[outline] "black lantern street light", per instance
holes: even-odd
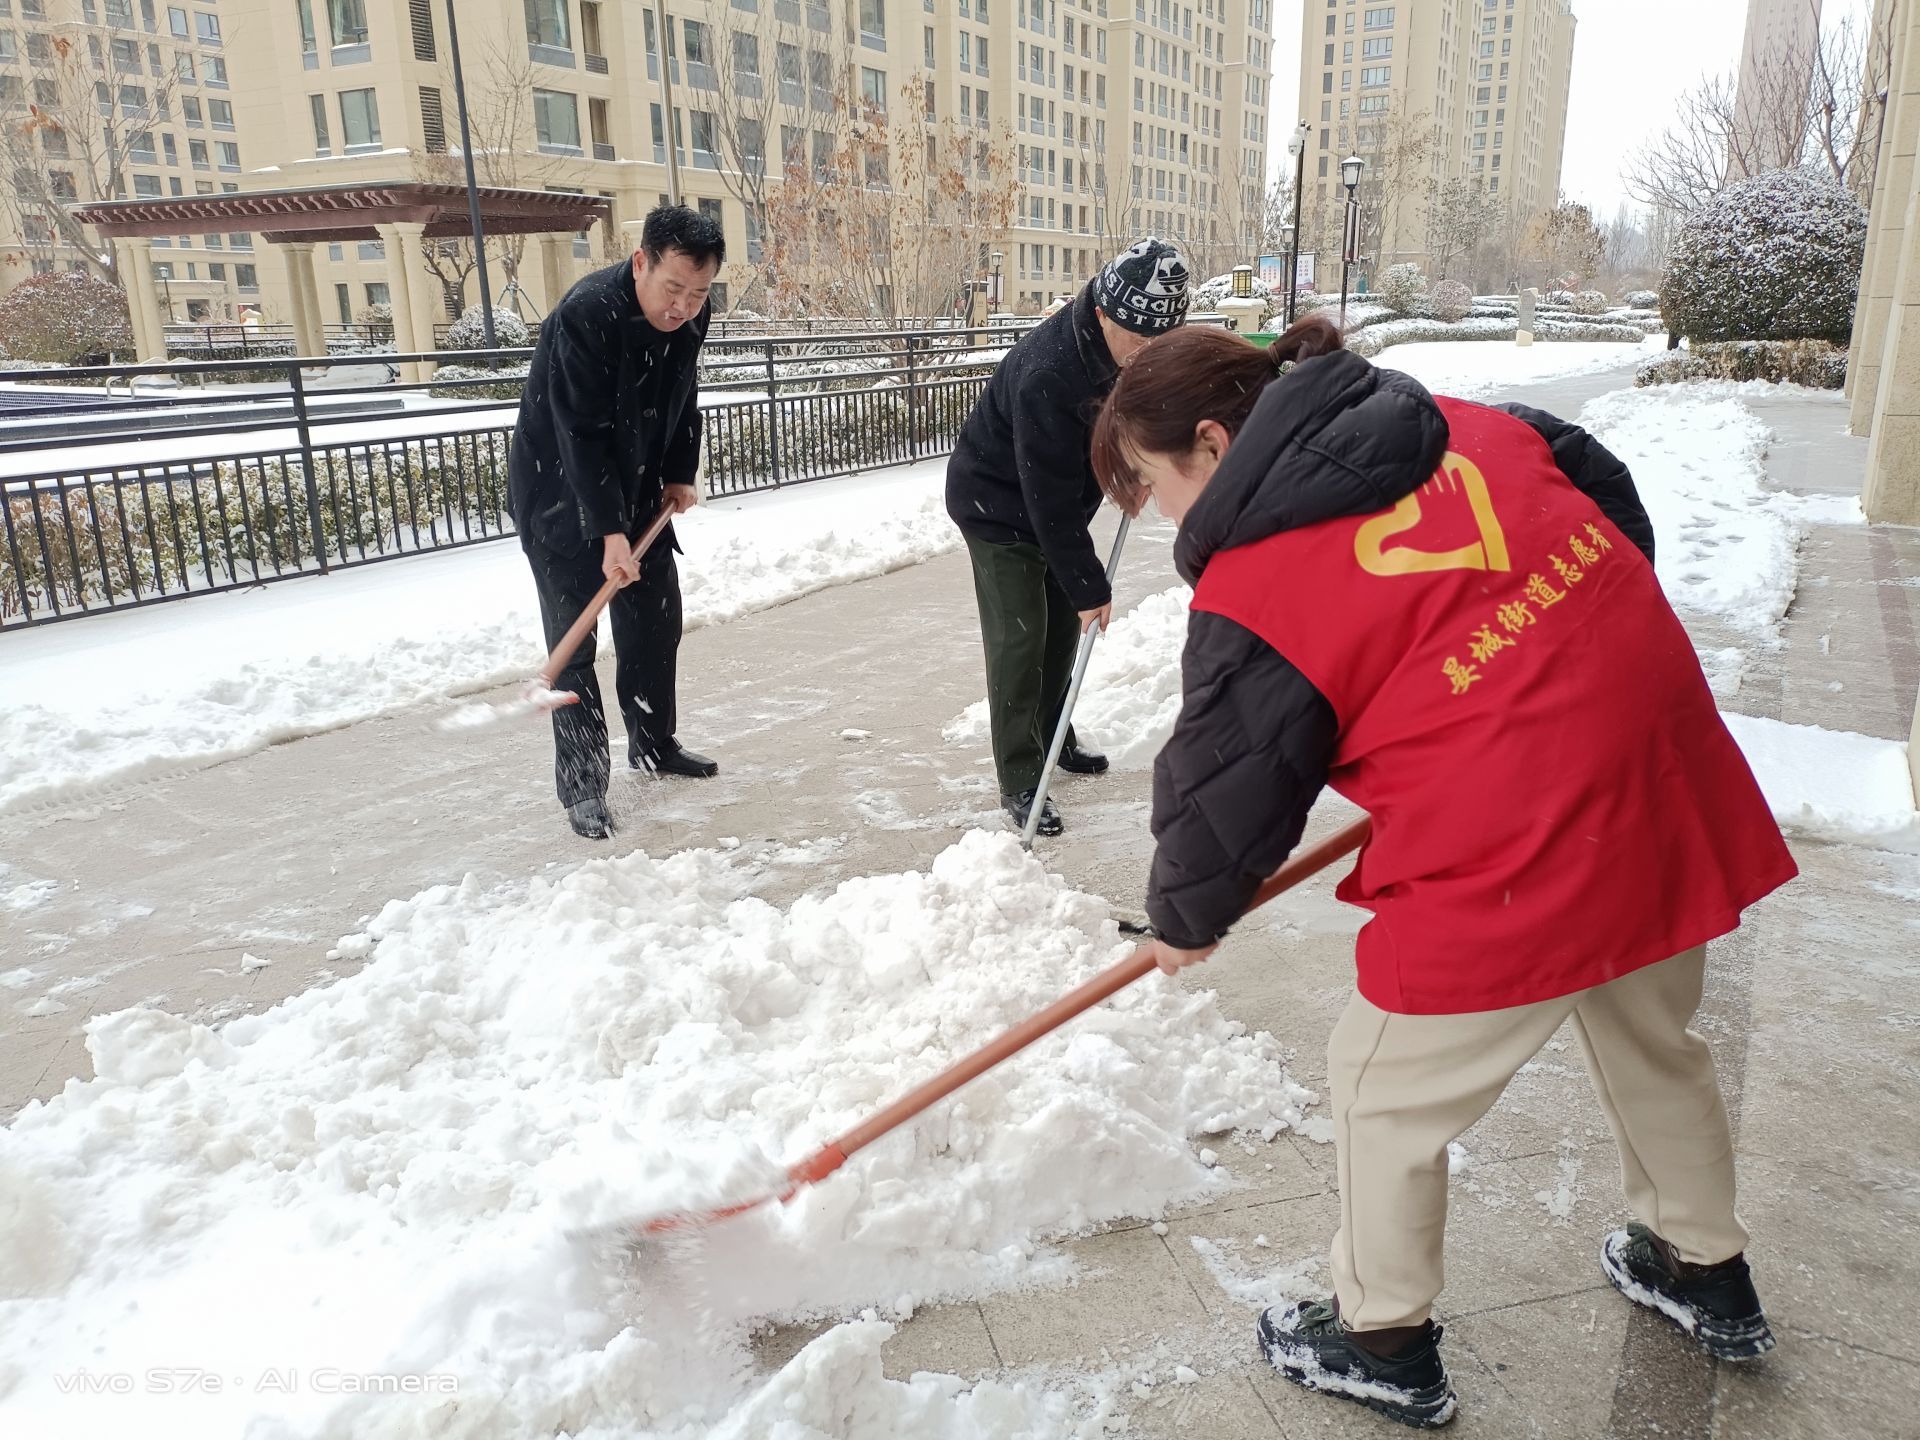
[[[1005,253],[994,249],[991,253],[991,283],[989,293],[989,299],[993,308],[998,309],[1004,306],[1002,268]]]
[[[1298,242],[1300,231],[1302,195],[1304,184],[1304,166],[1308,137],[1312,132],[1308,122],[1302,119],[1288,143],[1289,152],[1294,158],[1296,171],[1293,221],[1288,233],[1288,260],[1284,309],[1285,326],[1290,328],[1296,317],[1298,274]]]
[[[1366,161],[1354,154],[1341,162],[1342,181],[1347,191],[1347,198],[1342,254],[1342,283],[1339,324],[1344,332],[1346,323],[1349,283],[1352,264],[1358,257],[1360,233],[1360,210],[1356,192]]]

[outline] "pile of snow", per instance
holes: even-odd
[[[1771,638],[1795,591],[1797,551],[1803,523],[1835,523],[1858,516],[1858,501],[1821,496],[1805,498],[1767,488],[1764,461],[1772,435],[1767,426],[1724,387],[1682,385],[1648,390],[1623,390],[1599,397],[1584,408],[1578,421],[1629,466],[1655,529],[1658,573],[1669,598],[1681,611],[1713,617],[1756,638]]]
[[[518,545],[506,542],[276,583],[264,590],[202,597],[0,637],[7,683],[0,691],[0,809],[82,793],[104,781],[210,763],[405,708],[525,678],[546,658],[532,580]],[[684,552],[679,560],[686,628],[727,621],[825,588],[914,564],[959,546],[942,500],[943,460],[891,472],[704,505],[675,524]]]
[[[1915,784],[1905,743],[1846,732],[1730,713],[1723,716],[1759,780],[1775,816],[1785,828],[1816,838],[1867,843],[1881,848],[1920,852],[1920,812],[1915,805]]]
[[[1150,596],[1116,621],[1095,643],[1074,715],[1075,732],[1091,747],[1105,751],[1113,765],[1127,767],[1149,766],[1177,718],[1182,698],[1178,660],[1185,638],[1191,589],[1179,586]],[[946,725],[942,735],[952,745],[985,745],[990,734],[986,700],[979,700]]]
[[[470,880],[393,903],[340,949],[371,958],[364,971],[216,1032],[159,1011],[134,1009],[88,1022],[96,1078],[26,1108],[0,1136],[0,1430],[7,1434],[136,1433],[157,1415],[153,1377],[204,1376],[166,1398],[168,1433],[279,1436],[773,1435],[1007,1437],[1069,1433],[1065,1402],[1030,1385],[882,1380],[883,1313],[1063,1274],[1043,1239],[1215,1193],[1229,1183],[1191,1150],[1189,1136],[1236,1128],[1277,1134],[1313,1099],[1286,1077],[1274,1040],[1227,1021],[1213,1001],[1154,974],[1030,1049],[794,1199],[652,1253],[626,1276],[610,1246],[565,1238],[578,1229],[754,1192],[778,1161],[793,1161],[1125,953],[1103,902],[1069,890],[1007,836],[974,832],[918,872],[858,879],[782,910],[748,897],[737,857],[715,851],[608,859],[497,894]],[[755,1321],[860,1314],[869,1318],[828,1331],[772,1378],[752,1376],[745,1336]],[[354,1397],[369,1377],[412,1377],[399,1393]]]

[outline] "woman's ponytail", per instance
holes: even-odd
[[[1267,352],[1270,361],[1279,372],[1285,373],[1300,362],[1345,348],[1341,330],[1330,320],[1318,315],[1309,315],[1302,318],[1268,345]]]

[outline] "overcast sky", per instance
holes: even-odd
[[[1619,180],[1620,160],[1668,123],[1672,101],[1707,74],[1731,72],[1738,63],[1747,7],[1746,0],[1573,0],[1578,22],[1562,186],[1569,198],[1588,204],[1599,217],[1609,216],[1625,196]],[[1302,0],[1278,0],[1276,11],[1275,83],[1271,131],[1277,170],[1286,166],[1285,136],[1296,121]],[[1829,0],[1829,14],[1851,0]]]

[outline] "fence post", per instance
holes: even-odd
[[[296,424],[301,450],[311,536],[320,572],[325,575],[330,569],[324,535],[304,383],[298,358],[288,361]]]
[[[767,385],[768,389],[767,411],[768,419],[770,464],[773,483],[776,487],[782,484],[782,468],[780,454],[780,420],[777,402],[777,376],[775,362],[775,342],[769,338],[765,343]]]
[[[915,362],[914,335],[910,331],[906,335],[908,452],[911,457],[918,459],[920,454],[922,429],[921,418],[921,400]]]

